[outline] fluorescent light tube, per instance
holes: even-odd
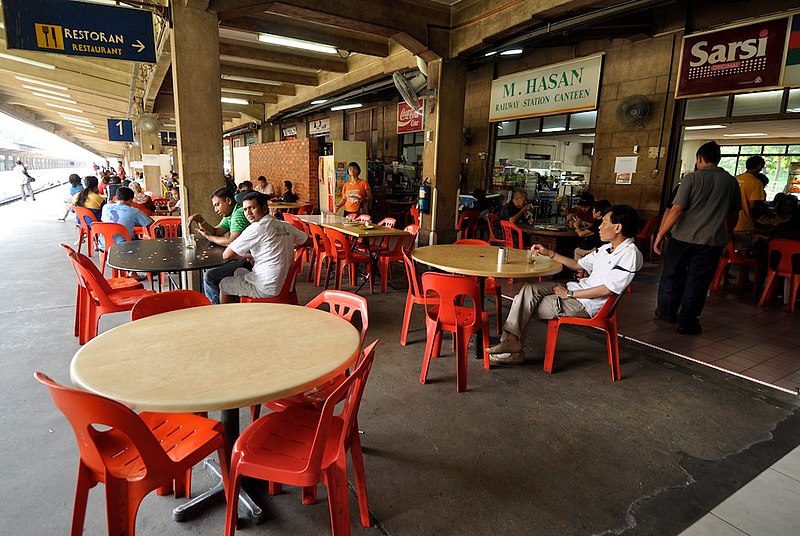
[[[59,97],[34,91],[32,93],[34,96],[50,100],[72,104],[78,104],[77,101],[66,98]]]
[[[363,104],[359,103],[354,103],[352,104],[346,104],[334,106],[330,108],[331,111],[335,111],[351,109],[359,108],[363,106]]]
[[[47,102],[49,103],[45,103],[46,105],[51,107],[65,110],[80,113],[84,113],[84,111],[80,109],[69,107],[51,103]]]
[[[323,104],[327,102],[329,100],[327,99],[316,99],[318,100],[314,100],[309,104],[314,105]]]
[[[46,82],[44,82],[34,79],[22,76],[15,76],[15,79],[24,82],[40,85],[47,87],[64,91],[68,91],[70,88],[63,86]]]
[[[0,58],[18,62],[46,69],[53,70],[57,68],[53,65],[32,60],[4,53],[0,53]]]
[[[759,137],[768,136],[768,134],[766,133],[742,133],[738,134],[724,134],[725,137],[740,137],[744,138],[753,137]]]
[[[689,126],[685,127],[685,130],[689,131],[690,130],[701,130],[718,129],[722,129],[727,128],[726,126],[722,125],[701,125],[697,126]]]
[[[221,77],[224,80],[246,82],[275,86],[280,86],[283,84],[277,81],[265,79],[242,76],[222,74]]]
[[[220,99],[222,103],[230,104],[243,105],[249,105],[249,101],[245,100],[247,99],[242,99],[230,97],[224,97],[224,96]]]
[[[523,53],[523,49],[511,49],[500,52],[500,56],[518,55]]]
[[[286,47],[328,54],[339,54],[336,48],[329,45],[280,36],[271,34],[260,33],[258,36],[258,41],[266,43]]]
[[[220,90],[224,93],[232,93],[245,95],[258,96],[263,96],[264,94],[263,92],[235,89],[223,88]]]

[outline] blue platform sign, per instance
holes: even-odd
[[[107,118],[108,136],[109,141],[130,142],[134,141],[133,125],[132,120]]]
[[[149,11],[88,3],[70,0],[2,0],[7,48],[46,52],[76,56],[88,56],[151,63],[156,63],[152,15]]]

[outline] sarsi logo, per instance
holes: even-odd
[[[759,32],[759,37],[738,41],[734,41],[724,44],[719,44],[713,45],[708,51],[709,43],[707,40],[699,41],[691,47],[691,53],[693,58],[689,64],[692,67],[700,67],[706,65],[714,65],[722,63],[728,63],[746,60],[754,58],[766,56],[769,33],[765,28]]]

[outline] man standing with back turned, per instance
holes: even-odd
[[[663,220],[653,246],[655,253],[661,254],[664,238],[671,231],[671,237],[664,252],[664,260],[658,294],[658,306],[655,313],[658,318],[678,323],[677,333],[697,336],[702,330],[699,320],[708,290],[723,250],[731,238],[741,207],[741,197],[738,183],[734,177],[718,166],[721,156],[719,144],[712,141],[701,146],[696,153],[696,171],[686,175],[681,182],[670,211]]]

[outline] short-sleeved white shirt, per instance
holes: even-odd
[[[589,277],[584,277],[580,281],[567,283],[567,288],[573,291],[592,288],[604,285],[612,292],[616,294],[623,292],[632,281],[636,272],[640,270],[643,264],[643,256],[634,243],[633,238],[626,238],[612,253],[610,244],[604,244],[594,252],[587,255],[578,261],[579,265],[589,273]],[[588,312],[590,316],[594,316],[603,306],[608,298],[602,297],[600,298],[577,298]]]
[[[246,280],[261,290],[265,296],[274,296],[279,294],[294,258],[294,246],[302,244],[308,239],[307,235],[290,224],[276,219],[269,215],[265,215],[261,220],[248,226],[241,233],[229,246],[237,255],[243,255],[250,252],[254,259],[254,265],[252,271],[245,276]]]

